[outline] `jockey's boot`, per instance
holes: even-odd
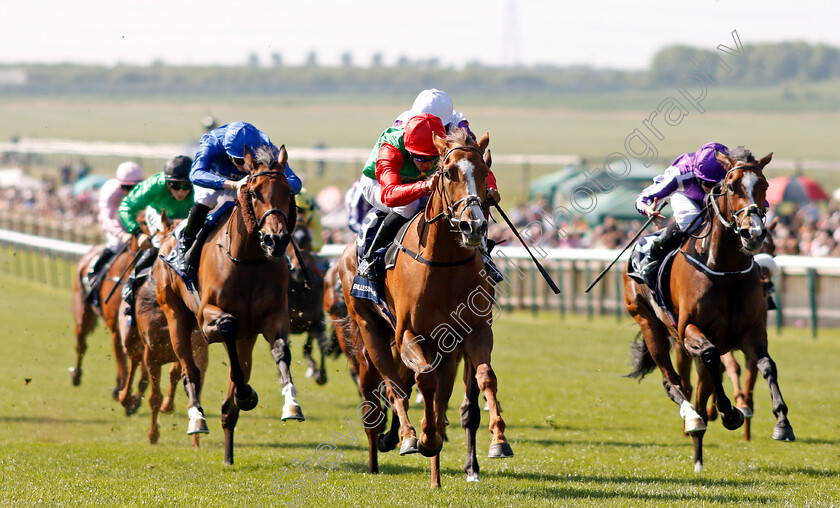
[[[374,263],[374,256],[377,250],[386,246],[393,240],[399,230],[409,219],[402,216],[392,210],[383,220],[377,231],[369,248],[359,256],[357,271],[358,275],[372,281],[376,278]]]
[[[487,238],[484,244],[480,249],[485,265],[486,274],[490,275],[493,285],[496,285],[504,280],[504,276],[493,261],[490,254],[496,243],[494,240]]]
[[[122,290],[122,298],[128,306],[125,310],[125,314],[133,317],[137,291],[146,278],[140,276],[141,272],[146,268],[152,265],[158,254],[158,249],[153,247],[148,249],[144,252],[136,263],[125,285]]]
[[[656,272],[662,260],[672,251],[680,247],[684,235],[675,222],[666,227],[662,234],[652,242],[650,249],[648,262],[643,271],[642,276],[647,280],[651,280],[651,278],[656,276]]]
[[[106,247],[100,254],[88,271],[83,277],[83,283],[86,288],[90,288],[86,296],[86,303],[90,303],[96,291],[94,289],[98,287],[103,275],[103,269],[113,256],[114,252],[110,249]]]
[[[195,274],[196,265],[201,252],[201,245],[194,242],[200,233],[211,208],[197,202],[190,211],[187,219],[187,223],[183,230],[182,241],[179,251],[180,270],[189,278],[193,278]]]

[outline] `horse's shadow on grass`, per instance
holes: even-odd
[[[539,473],[515,472],[504,470],[499,470],[487,474],[491,476],[505,477],[512,479],[524,479],[545,482],[586,483],[609,484],[630,484],[635,483],[648,484],[679,485],[703,487],[733,487],[737,488],[763,486],[769,483],[779,486],[789,485],[793,482],[781,480],[768,481],[764,479],[747,479],[743,480],[723,479],[717,479],[704,477],[690,478],[655,477],[649,476],[607,476],[575,475],[560,477],[555,475]]]
[[[768,467],[763,470],[772,474],[787,475],[799,474],[816,478],[822,477],[823,478],[840,477],[840,471],[834,470],[825,471],[810,467]]]
[[[612,492],[582,489],[571,487],[542,486],[526,490],[526,494],[532,497],[550,499],[554,500],[575,498],[580,499],[633,499],[651,501],[662,501],[671,503],[690,504],[697,502],[697,495],[690,493],[683,494],[677,493],[649,493],[627,492]],[[747,500],[737,495],[713,494],[703,494],[703,501],[720,503],[726,505],[733,505],[743,502],[766,504],[777,504],[780,499],[770,496],[749,496]]]

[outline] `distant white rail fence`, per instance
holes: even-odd
[[[497,300],[505,310],[528,309],[535,313],[542,311],[554,311],[565,317],[566,313],[625,316],[621,275],[624,263],[618,262],[589,294],[583,290],[618,254],[619,250],[599,249],[545,249],[546,257],[540,260],[562,290],[561,295],[554,295],[542,279],[523,247],[500,247],[494,249],[494,257],[506,276],[506,281],[497,287]],[[771,311],[768,319],[779,327],[783,325],[810,326],[815,337],[818,327],[840,327],[840,258],[822,258],[795,256],[776,256],[780,271],[776,279],[778,311]],[[41,237],[0,228],[0,272],[6,273],[58,287],[71,288],[73,283],[73,266],[92,245]],[[343,250],[345,245],[330,244],[323,247],[321,255],[327,258],[337,257]]]

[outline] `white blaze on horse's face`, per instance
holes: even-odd
[[[757,212],[760,208],[755,200],[755,191],[756,185],[759,181],[759,176],[752,172],[745,172],[741,178],[741,185],[749,201],[748,207],[745,211],[748,223],[746,224],[740,219],[740,238],[743,247],[750,252],[756,252],[761,248],[766,232],[762,217]]]
[[[482,241],[486,227],[486,221],[479,200],[478,199],[470,201],[469,208],[473,217],[468,223],[462,222],[461,231],[464,236],[465,242],[468,246],[476,246]],[[455,164],[463,176],[467,189],[468,196],[478,196],[475,178],[475,166],[469,159],[460,159]]]

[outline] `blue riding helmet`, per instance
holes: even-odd
[[[248,123],[242,122],[233,122],[228,125],[224,136],[223,145],[226,152],[229,156],[238,159],[244,158],[244,147],[248,146],[252,154],[256,148],[263,145],[270,144],[270,140],[254,126]]]

